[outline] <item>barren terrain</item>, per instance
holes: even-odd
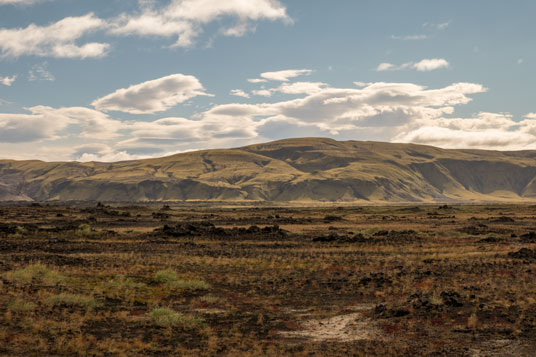
[[[79,355],[185,355],[272,356],[379,355],[534,356],[536,349],[536,205],[347,207],[272,207],[168,205],[122,206],[93,205],[79,206],[31,204],[0,206],[0,354],[8,356]]]

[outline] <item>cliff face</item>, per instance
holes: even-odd
[[[28,200],[45,201],[50,200],[123,201],[127,202],[187,200],[225,200],[286,201],[410,202],[463,201],[536,201],[536,151],[507,152],[471,150],[447,150],[421,145],[350,141],[342,142],[319,138],[291,139],[227,150],[212,150],[187,153],[162,158],[113,163],[50,163],[38,161],[0,161],[0,200]]]

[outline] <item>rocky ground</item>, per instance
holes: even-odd
[[[377,355],[536,356],[536,206],[520,206],[320,207],[286,208],[262,207],[206,207],[182,205],[109,206],[105,205],[68,206],[31,204],[0,206],[0,354],[8,356],[78,355],[230,355],[296,355]]]

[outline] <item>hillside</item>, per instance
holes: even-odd
[[[472,150],[448,150],[422,145],[348,141],[343,142],[320,138],[305,138],[284,140],[234,149],[197,151],[160,158],[113,163],[44,162],[38,161],[0,161],[0,201],[16,200],[41,201],[59,200],[144,202],[142,201],[178,201],[187,200],[309,202],[313,201],[358,202],[379,202],[520,201],[536,201],[536,151],[507,152]]]

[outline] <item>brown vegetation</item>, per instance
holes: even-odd
[[[190,206],[73,207],[36,204],[0,207],[0,355],[123,355],[134,356],[157,355],[236,356],[385,355],[534,356],[536,352],[536,206],[457,206],[308,208],[234,207],[205,208]]]

